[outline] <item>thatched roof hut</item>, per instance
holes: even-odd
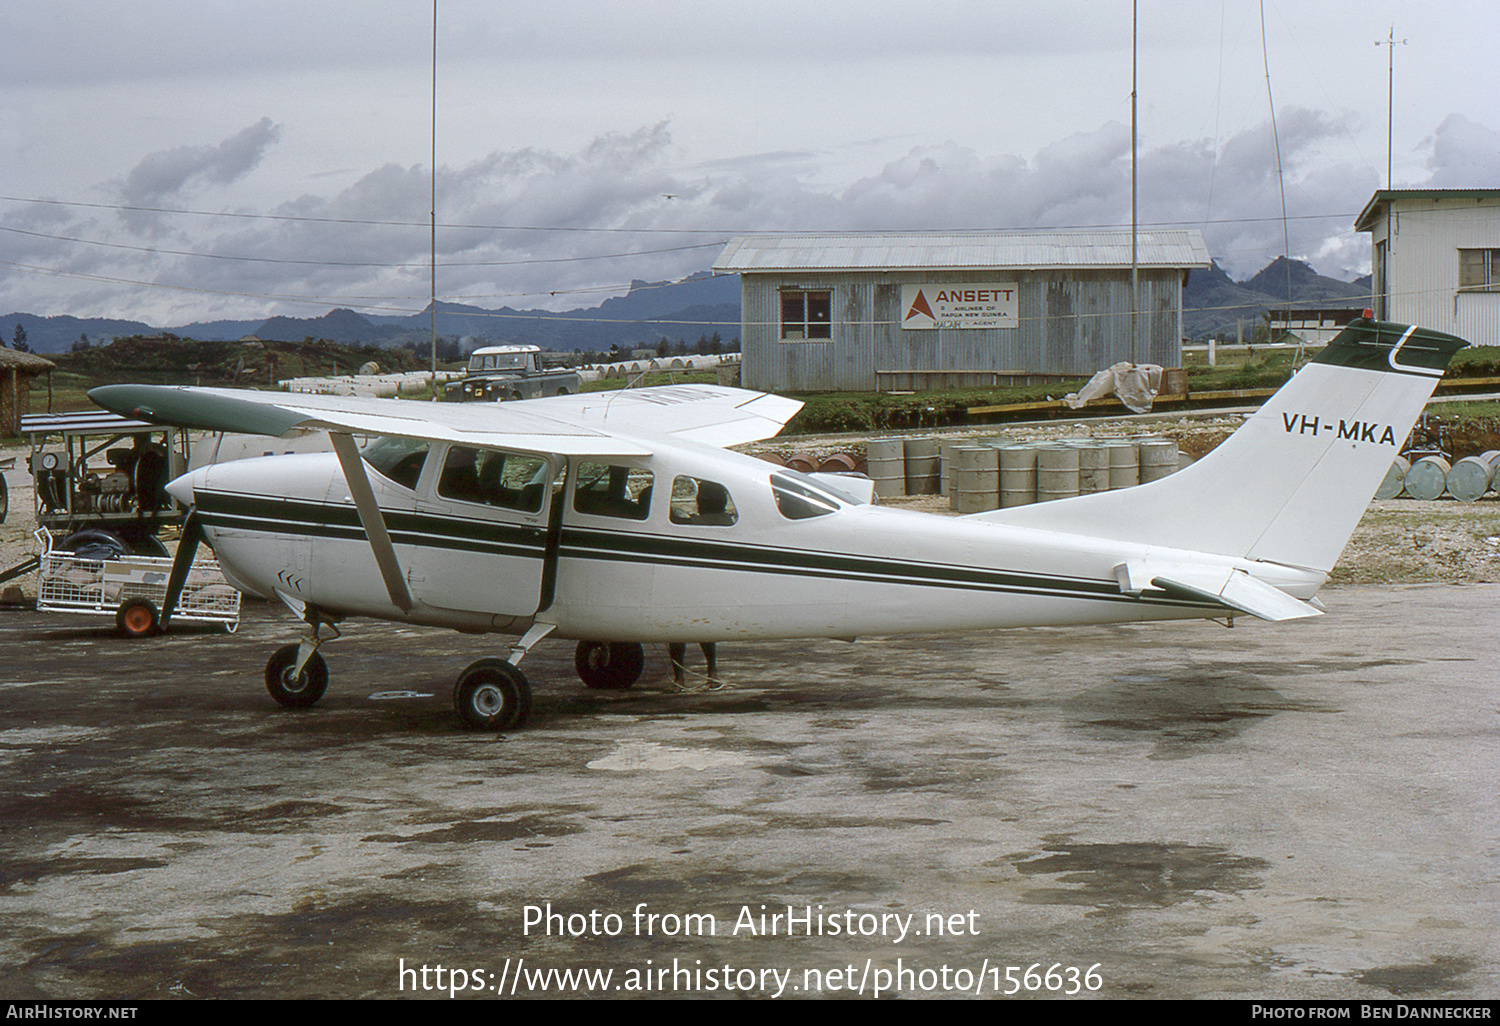
[[[53,369],[55,364],[37,355],[0,347],[0,435],[18,435],[20,431],[21,417],[30,412],[30,386],[32,378]]]

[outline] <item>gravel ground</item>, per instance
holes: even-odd
[[[1476,503],[1462,503],[1455,500],[1420,501],[1408,499],[1374,500],[1368,508],[1332,577],[1332,584],[1500,583],[1500,497],[1492,493]],[[27,449],[23,446],[0,448],[0,462],[15,455],[16,467],[4,475],[10,490],[10,510],[0,529],[0,573],[37,553],[29,473],[24,468]],[[1196,458],[1210,450],[1239,424],[1238,416],[1150,424],[1147,430],[1177,439],[1180,450]],[[807,452],[820,457],[857,448],[860,440],[847,436],[798,439],[793,446],[780,441],[754,447],[760,452]],[[1074,425],[1048,425],[1007,429],[1005,433],[1023,439],[1062,437],[1083,432]],[[947,514],[947,498],[933,496],[886,500],[888,504]],[[17,585],[26,599],[34,596],[35,576],[28,574],[4,586],[7,599],[14,602]],[[1100,433],[1128,434],[1143,431],[1141,424],[1120,421],[1091,426]]]

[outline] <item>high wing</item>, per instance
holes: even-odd
[[[595,425],[599,430],[663,435],[723,447],[761,440],[775,435],[803,405],[800,401],[764,393],[728,387],[690,384],[586,393],[530,401],[544,403],[548,416],[573,418],[575,422]]]
[[[90,390],[89,397],[107,410],[148,421],[198,429],[281,436],[303,430],[395,436],[568,455],[629,457],[650,455],[650,447],[618,434],[668,435],[723,446],[758,440],[776,434],[802,403],[752,391],[708,385],[681,385],[547,398],[501,404],[452,404],[357,397],[175,386],[107,385]]]

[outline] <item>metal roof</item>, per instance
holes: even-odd
[[[1377,190],[1357,217],[1355,223],[1356,231],[1364,232],[1371,231],[1377,222],[1380,210],[1384,205],[1400,201],[1430,200],[1434,202],[1446,200],[1472,200],[1477,203],[1494,202],[1500,198],[1500,190],[1488,189],[1404,189],[1400,190]]]
[[[143,421],[128,418],[102,409],[67,413],[23,415],[21,419],[21,434],[42,435],[55,433],[70,434],[115,434],[146,433],[162,430],[161,426]]]
[[[741,273],[810,270],[1127,268],[1131,266],[1131,234],[1129,229],[1037,230],[1003,232],[774,234],[741,236],[731,240],[714,265],[714,272]],[[1141,231],[1137,236],[1138,266],[1152,268],[1208,267],[1211,261],[1201,233],[1194,229]]]

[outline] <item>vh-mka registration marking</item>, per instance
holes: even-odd
[[[1336,431],[1337,438],[1360,442],[1396,446],[1397,442],[1391,426],[1356,420],[1333,419],[1312,415],[1283,412],[1282,417],[1286,432],[1307,435],[1316,438],[1320,432]]]

